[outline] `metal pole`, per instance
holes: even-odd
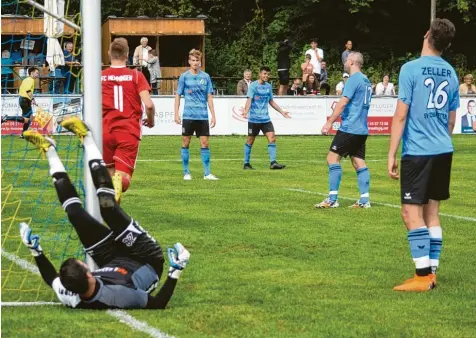
[[[95,141],[102,152],[102,96],[101,73],[101,0],[81,0],[82,27],[83,62],[83,79],[84,83],[83,100],[83,117],[90,127]],[[92,181],[88,164],[85,157],[84,166],[84,178],[86,193],[85,203],[87,211],[95,218],[102,221],[101,218],[98,200],[96,194],[96,190]]]
[[[431,23],[436,17],[436,0],[431,0]]]
[[[58,16],[58,15],[51,12],[41,5],[34,1],[30,0],[26,0],[26,4],[27,3],[43,12],[44,12],[58,20],[71,27],[77,31],[81,31],[81,27],[68,20],[63,17]]]

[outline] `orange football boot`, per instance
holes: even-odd
[[[435,286],[435,283],[433,278],[429,276],[419,276],[415,275],[412,279],[407,280],[402,284],[394,287],[393,290],[398,291],[423,292],[432,290]]]

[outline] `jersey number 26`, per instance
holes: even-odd
[[[428,109],[439,109],[443,108],[446,104],[448,100],[448,94],[445,89],[450,83],[446,80],[440,83],[437,87],[435,92],[435,82],[433,78],[427,78],[424,82],[425,86],[430,87],[430,91],[427,106]]]

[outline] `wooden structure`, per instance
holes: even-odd
[[[27,16],[15,15],[2,15],[1,20],[2,35],[19,36],[44,36],[44,18],[32,18]],[[2,67],[10,67],[13,72],[13,85],[10,90],[16,91],[19,87],[24,77],[26,77],[26,70],[27,66],[13,65],[2,64]],[[64,24],[64,36],[70,36],[76,32],[70,27]],[[44,66],[39,68],[40,76],[48,76],[49,70]],[[48,93],[48,85],[44,83],[41,86],[41,92]],[[35,84],[35,88],[40,88],[40,80],[36,79]]]
[[[30,35],[37,36],[44,35],[44,22],[43,18],[33,18],[25,16],[20,16],[2,15],[1,19],[2,35]],[[72,35],[75,31],[70,27],[64,24],[64,35]]]
[[[205,18],[129,18],[109,17],[104,23],[102,27],[102,61],[104,65],[110,64],[108,53],[108,49],[111,41],[117,37],[123,37],[127,39],[129,43],[129,50],[131,60],[135,49],[140,43],[141,37],[147,37],[149,41],[147,44],[157,51],[161,66],[162,78],[168,78],[177,77],[189,68],[188,61],[188,51],[194,48],[199,50],[203,53],[202,64],[202,69],[205,69]],[[160,94],[173,94],[177,86],[177,80],[163,80],[161,85]]]

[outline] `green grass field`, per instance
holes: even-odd
[[[260,137],[253,146],[252,161],[255,171],[242,171],[243,137],[215,137],[211,138],[212,171],[221,181],[203,181],[198,141],[193,138],[191,148],[191,169],[194,180],[187,182],[182,180],[179,137],[145,137],[142,143],[137,167],[130,189],[124,196],[122,206],[166,248],[179,240],[191,251],[191,260],[178,285],[174,296],[165,311],[136,310],[127,312],[137,319],[170,335],[185,337],[476,337],[476,187],[474,176],[476,157],[476,137],[456,136],[450,200],[442,204],[444,236],[443,250],[437,289],[423,294],[398,293],[391,290],[393,286],[412,276],[414,270],[399,207],[399,185],[386,174],[388,137],[370,137],[367,144],[367,159],[371,174],[371,209],[355,210],[347,208],[358,198],[356,174],[348,160],[343,161],[343,178],[340,190],[341,209],[315,210],[312,205],[321,201],[328,190],[326,156],[331,137],[277,137],[278,160],[288,166],[284,171],[270,171],[265,138]],[[73,310],[58,306],[2,307],[2,333],[4,337],[148,337],[145,333],[135,331],[104,312]],[[17,267],[2,258],[2,301],[55,301],[53,292],[44,287],[40,278]],[[28,252],[19,246],[15,223],[2,222],[2,247],[23,257]],[[70,227],[51,223],[41,231],[46,239],[45,251],[57,249],[55,241],[62,241],[58,233],[70,231]],[[42,201],[55,198],[43,160],[31,179],[50,190],[40,197]],[[3,167],[16,168],[21,151],[6,162],[11,143],[2,138]],[[32,225],[35,230],[35,217],[48,220],[47,213],[59,218],[62,213],[61,207],[50,208],[42,204],[42,210],[36,210]],[[62,253],[77,252],[77,243],[64,244]],[[2,189],[12,179],[14,172],[3,174]],[[19,210],[17,217],[28,217],[29,206]],[[27,177],[32,167],[25,166],[17,170]],[[13,144],[15,150],[25,146],[18,138]],[[30,195],[24,194],[20,197],[26,203]],[[8,217],[9,210],[4,209],[2,219]],[[33,149],[26,157],[37,157]]]

